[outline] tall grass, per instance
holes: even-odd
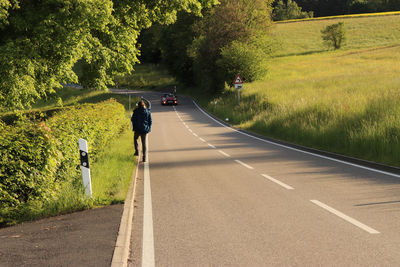
[[[120,138],[105,148],[105,151],[98,161],[94,162],[91,166],[92,187],[95,204],[105,204],[120,203],[124,201],[132,176],[134,167],[133,144],[133,132],[129,130],[122,134]]]

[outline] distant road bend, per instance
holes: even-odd
[[[160,93],[138,93],[152,101],[153,129],[149,136],[149,162],[140,165],[140,173],[137,185],[130,266],[400,266],[400,181],[399,176],[363,168],[276,145],[238,132],[222,125],[207,115],[189,99],[181,97],[179,106],[160,106]]]

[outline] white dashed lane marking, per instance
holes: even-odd
[[[216,147],[211,144],[208,143],[207,145],[214,149],[216,149]]]
[[[218,150],[218,152],[227,157],[232,157],[230,155],[221,150]]]
[[[379,234],[380,232],[358,221],[331,207],[317,200],[310,200],[311,202],[324,209],[339,217],[352,224],[371,234]]]
[[[271,176],[265,174],[261,174],[262,176],[275,183],[289,190],[293,190],[294,188],[276,179],[271,177]]]

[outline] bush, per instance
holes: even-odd
[[[260,49],[252,46],[246,43],[239,42],[235,41],[230,45],[222,48],[221,53],[221,58],[217,61],[217,65],[224,81],[231,85],[238,72],[245,81],[250,82],[257,80],[264,77],[267,72],[267,69],[265,65],[267,54]]]
[[[322,38],[325,43],[328,47],[332,47],[335,49],[340,49],[345,40],[345,32],[344,23],[342,22],[338,22],[340,23],[329,25],[325,28],[326,29],[321,30]]]

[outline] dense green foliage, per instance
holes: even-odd
[[[224,74],[231,72],[239,73],[241,67],[237,64],[236,69],[231,69],[232,65],[223,64],[219,65],[217,63],[221,56],[221,52],[231,46],[233,42],[238,42],[248,44],[248,48],[253,49],[253,48],[267,51],[269,48],[264,41],[268,39],[268,30],[271,24],[271,9],[269,1],[259,0],[254,1],[246,0],[233,0],[229,1],[223,1],[206,15],[199,26],[200,30],[200,35],[193,44],[192,48],[194,51],[194,71],[196,84],[205,90],[215,93],[222,91],[226,79]],[[231,82],[236,77],[231,76]],[[228,67],[228,69],[223,69],[220,67]],[[260,43],[255,40],[262,40]],[[241,78],[248,79],[245,76]]]
[[[231,84],[234,77],[239,73],[246,82],[250,82],[261,79],[267,74],[266,59],[268,55],[264,50],[259,47],[253,47],[251,44],[234,41],[228,46],[223,47],[221,50],[221,58],[216,61],[218,68],[221,72],[222,78],[227,84]]]
[[[345,40],[345,30],[343,21],[335,24],[329,25],[321,31],[322,38],[325,43],[328,47],[332,47],[335,49],[340,49],[342,46]]]
[[[18,121],[10,127],[1,122],[0,127],[1,144],[0,149],[0,189],[1,193],[0,218],[0,224],[10,223],[6,218],[12,218],[14,213],[20,208],[35,202],[42,204],[47,202],[52,203],[62,196],[67,191],[74,191],[78,199],[82,192],[81,179],[79,173],[79,164],[78,139],[83,138],[89,141],[90,160],[95,161],[101,152],[108,143],[121,133],[129,124],[126,118],[124,107],[114,100],[110,100],[97,104],[85,104],[80,106],[67,108],[54,115],[46,121],[39,122],[26,119]]]
[[[34,123],[27,119],[22,119],[12,126],[6,125],[0,121],[0,209],[7,207],[17,207],[23,203],[37,199],[46,200],[50,198],[56,190],[56,183],[55,174],[61,160],[61,155],[57,148],[57,143],[47,127],[42,123]]]
[[[182,83],[191,85],[194,83],[193,62],[193,57],[190,56],[189,50],[194,38],[198,35],[195,30],[196,24],[201,18],[193,14],[189,14],[181,12],[178,16],[177,22],[171,25],[162,28],[161,35],[158,43],[162,57],[163,62],[168,69],[168,71]]]
[[[63,156],[63,159],[57,173],[56,179],[63,180],[74,178],[79,172],[76,168],[79,163],[79,157],[77,157],[77,140],[80,138],[87,139],[89,148],[91,160],[96,160],[99,154],[107,143],[114,138],[121,132],[122,128],[127,126],[124,107],[114,100],[110,100],[99,104],[85,104],[81,106],[72,107],[60,113],[45,122],[60,143],[59,149]]]
[[[279,21],[283,20],[296,19],[311,18],[313,17],[313,13],[312,11],[308,12],[302,11],[301,6],[300,8],[294,0],[287,0],[285,3],[283,0],[279,0],[275,5],[273,9],[273,17],[274,21]]]
[[[55,0],[33,1],[1,0],[0,5],[0,105],[9,108],[19,108],[30,105],[35,99],[43,97],[53,91],[55,87],[60,87],[60,82],[78,82],[78,78],[72,69],[76,62],[80,61],[83,71],[79,81],[85,88],[106,89],[108,84],[113,84],[114,75],[131,72],[138,61],[139,50],[137,46],[137,39],[141,30],[149,27],[154,23],[166,24],[174,22],[178,11],[183,10],[199,14],[203,6],[209,6],[215,0],[192,0],[150,1],[146,0],[134,1],[120,0],[116,1],[106,0]]]
[[[217,5],[204,11],[201,18],[191,14],[180,13],[176,23],[162,28],[158,40],[163,61],[172,75],[187,85],[193,85],[205,92],[214,94],[222,91],[226,82],[230,85],[237,73],[241,73],[244,79],[252,80],[260,78],[265,72],[265,68],[259,64],[259,58],[267,58],[271,51],[271,39],[269,35],[269,29],[271,25],[271,1],[258,0],[254,1],[246,0],[223,0]],[[254,65],[250,62],[256,59]],[[241,54],[234,55],[237,52]]]

